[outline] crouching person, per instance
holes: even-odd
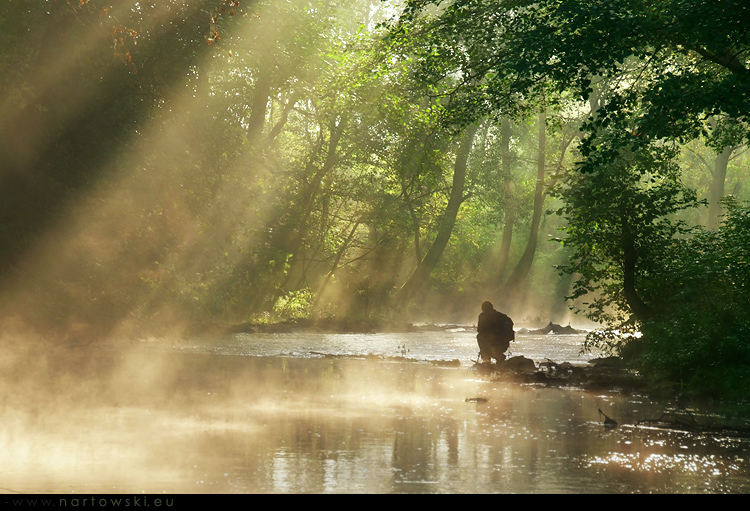
[[[482,362],[492,362],[493,359],[498,363],[506,359],[505,353],[508,349],[511,341],[515,338],[513,327],[513,322],[510,317],[496,310],[491,302],[485,301],[482,305],[482,313],[479,315],[477,329],[478,330],[477,339],[480,351],[479,356]]]

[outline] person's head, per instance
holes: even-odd
[[[490,301],[486,301],[482,303],[481,308],[483,312],[488,312],[494,309],[494,305]]]

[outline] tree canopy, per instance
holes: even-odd
[[[461,88],[477,103],[501,110],[530,97],[545,97],[545,89],[574,94],[589,101],[598,82],[608,79],[616,84],[586,125],[581,151],[591,167],[624,146],[640,146],[664,139],[684,141],[698,136],[706,130],[705,121],[714,116],[725,116],[734,120],[734,127],[712,137],[713,146],[722,148],[730,138],[748,140],[747,114],[750,100],[750,70],[747,66],[750,36],[744,28],[750,20],[750,6],[740,1],[686,1],[600,0],[498,1],[459,0],[451,2],[427,2],[420,0],[408,3],[407,16],[399,20],[395,33],[409,37],[416,30],[425,42],[421,58],[423,72],[433,77],[451,71],[462,76]],[[427,3],[441,7],[437,15],[428,14]]]

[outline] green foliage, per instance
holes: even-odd
[[[643,338],[639,350],[633,350],[637,364],[648,374],[685,385],[689,391],[709,392],[719,397],[747,399],[750,394],[750,271],[750,207],[736,204],[729,204],[729,211],[719,231],[706,232],[681,242],[671,253],[672,260],[655,282],[654,297],[661,305],[659,314],[642,325]]]
[[[700,135],[706,117],[722,113],[742,124],[741,137],[748,141],[746,114],[750,109],[750,72],[747,65],[750,34],[740,26],[750,24],[750,6],[739,1],[670,0],[656,3],[637,0],[546,0],[534,2],[499,0],[456,0],[444,4],[436,17],[429,15],[423,0],[409,1],[406,13],[393,32],[412,34],[415,29],[425,41],[423,72],[430,77],[450,72],[469,77],[455,93],[466,104],[484,105],[473,110],[476,116],[484,116],[487,108],[511,113],[531,97],[545,97],[548,102],[562,99],[567,90],[584,99],[591,99],[597,83],[609,79],[617,80],[618,88],[602,105],[599,114],[583,127],[586,134],[581,144],[581,152],[586,158],[581,169],[591,171],[615,158],[620,148],[632,146],[631,134],[638,134],[643,145],[663,139],[687,141]],[[600,140],[601,128],[606,128],[611,135]]]
[[[273,313],[278,317],[285,320],[292,319],[309,318],[314,300],[313,293],[308,289],[286,293],[282,296],[278,298],[272,309]]]
[[[568,220],[563,244],[572,250],[571,262],[559,268],[565,273],[577,276],[571,299],[576,300],[593,297],[592,301],[584,302],[584,314],[593,321],[620,328],[634,315],[643,317],[659,304],[648,295],[651,278],[662,271],[663,264],[668,261],[677,235],[686,234],[687,228],[681,221],[673,219],[676,212],[699,205],[695,194],[681,183],[679,168],[672,159],[674,152],[666,147],[652,147],[636,152],[631,152],[597,171],[589,173],[571,172],[558,184],[555,193],[564,204],[557,212]]]

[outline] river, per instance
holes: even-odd
[[[0,491],[8,493],[125,494],[268,493],[745,493],[750,491],[750,442],[739,438],[705,436],[637,425],[639,421],[658,417],[673,405],[639,396],[494,382],[470,370],[477,351],[473,331],[456,331],[397,334],[242,334],[219,340],[127,342],[65,355],[65,365],[55,357],[34,357],[22,371],[18,360],[4,362],[3,419],[0,428]],[[596,354],[581,355],[582,336],[519,336],[510,352],[533,359],[582,363]],[[605,428],[599,409],[620,423],[616,428]],[[430,361],[459,360],[460,366],[444,367]]]

